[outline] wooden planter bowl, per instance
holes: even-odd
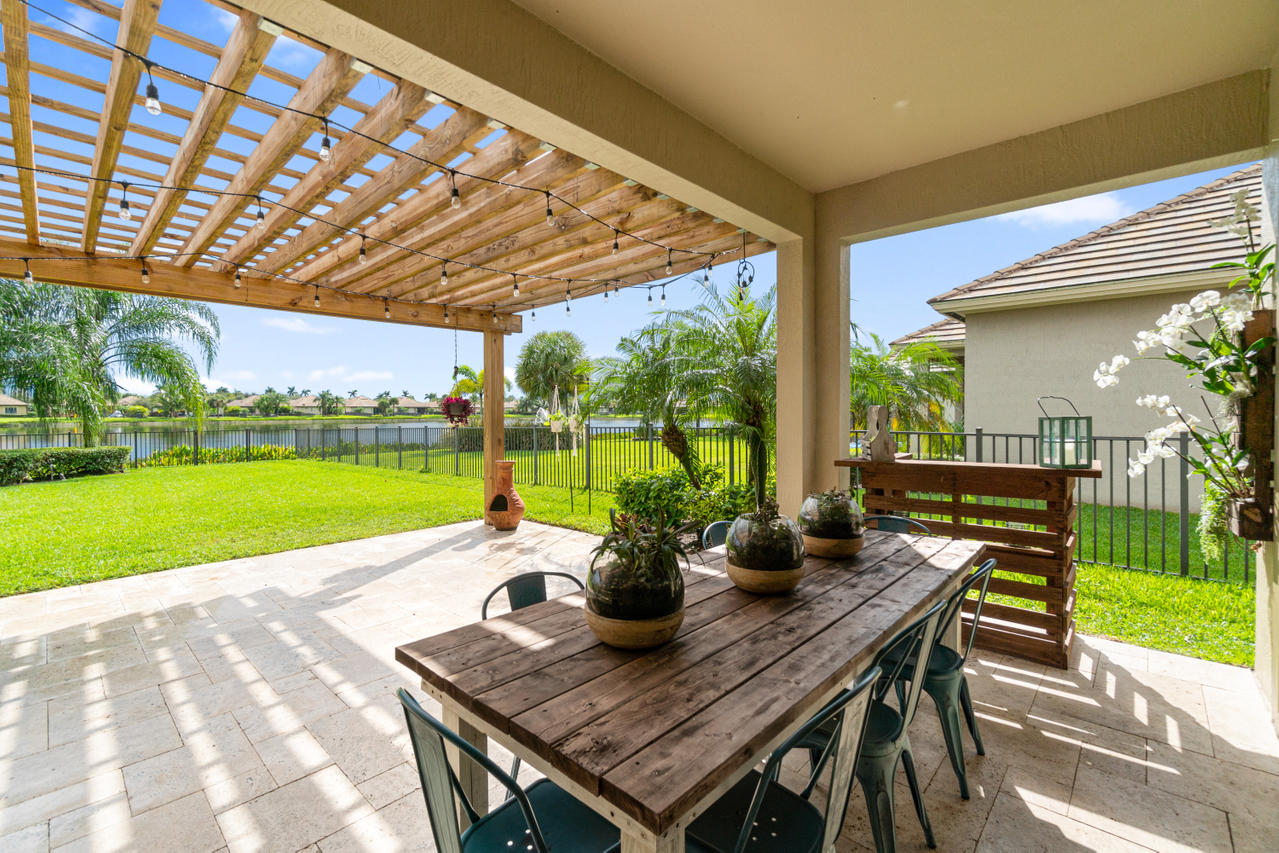
[[[659,646],[671,640],[681,626],[684,619],[684,608],[665,616],[650,619],[630,620],[617,619],[601,616],[589,606],[585,607],[586,623],[599,640],[609,646],[624,649],[647,649]]]
[[[862,549],[864,542],[864,536],[858,536],[850,538],[832,538],[816,537],[802,534],[805,553],[826,558],[846,558],[854,556]]]
[[[726,561],[726,572],[735,585],[746,591],[758,594],[779,594],[788,592],[798,586],[804,575],[804,566],[795,569],[775,570],[753,570],[740,567],[730,561]]]
[[[1229,502],[1227,515],[1231,532],[1240,538],[1252,541],[1271,541],[1273,537],[1272,530],[1272,522],[1269,515],[1255,499],[1238,500]]]

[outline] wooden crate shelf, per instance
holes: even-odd
[[[1073,634],[1076,528],[1078,511],[1073,498],[1077,479],[1101,477],[1100,462],[1089,469],[1055,470],[1031,465],[898,459],[894,461],[839,460],[834,464],[859,470],[867,514],[900,514],[919,519],[936,535],[988,542],[987,555],[997,560],[998,577],[992,579],[989,592],[1016,597],[1043,606],[1037,607],[987,601],[978,630],[977,645],[1061,668],[1068,668]],[[965,637],[972,628],[971,602],[963,611]]]

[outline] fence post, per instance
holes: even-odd
[[[454,454],[455,465],[454,476],[460,476],[460,452],[461,430],[465,428],[459,426],[454,428],[453,432]]]
[[[359,453],[360,449],[359,438],[359,427],[357,426],[353,429],[354,435],[354,464],[358,466],[359,464]]]
[[[591,455],[592,433],[588,418],[585,434],[585,446],[584,450],[585,464],[585,488],[589,492],[592,484],[591,469]]]
[[[652,425],[650,423],[646,425],[646,441],[648,453],[648,462],[650,471],[654,470],[654,450],[652,440]]]
[[[322,426],[320,431],[321,435],[321,461],[327,461],[327,430]]]
[[[1190,451],[1188,434],[1182,432],[1179,436],[1179,546],[1180,574],[1186,577],[1189,573],[1190,532],[1189,527],[1189,465],[1187,458]],[[1223,561],[1223,578],[1228,569],[1228,561]]]
[[[403,468],[403,429],[402,425],[397,425],[397,437],[398,459],[398,467],[401,471]]]
[[[193,429],[192,432],[193,458],[193,465],[199,465],[200,439],[200,433],[198,429]]]
[[[133,433],[133,468],[138,469],[138,434],[135,430]]]
[[[380,428],[375,425],[374,428],[375,450],[375,467],[380,467]]]
[[[539,485],[539,470],[538,461],[539,457],[538,436],[538,430],[536,424],[532,428],[533,469],[533,485]]]
[[[251,427],[245,427],[245,450],[246,462],[251,458]]]
[[[735,484],[735,463],[734,459],[735,453],[735,437],[730,433],[727,434],[728,448],[728,479],[729,485]],[[726,434],[721,432],[721,436]]]
[[[976,462],[983,462],[983,446],[982,442],[983,436],[983,429],[979,427],[975,429],[976,453]]]

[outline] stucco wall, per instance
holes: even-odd
[[[1189,389],[1184,373],[1167,361],[1136,359],[1131,341],[1137,329],[1150,329],[1171,304],[1188,300],[1197,290],[1176,293],[972,314],[966,318],[965,429],[981,428],[988,433],[1036,433],[1039,414],[1035,398],[1047,394],[1068,397],[1084,414],[1093,416],[1094,436],[1139,436],[1168,420],[1134,404],[1136,396],[1147,393],[1169,394],[1177,403],[1206,418],[1204,403]],[[1136,454],[1143,444],[1137,441],[1100,446],[1106,476],[1097,484],[1097,501],[1109,504],[1113,486],[1114,502],[1159,507],[1164,496],[1170,510],[1176,507],[1181,483],[1176,459],[1166,461],[1162,473],[1156,466],[1144,477],[1129,481],[1126,475],[1127,458]],[[1120,385],[1102,390],[1092,380],[1097,364],[1120,352],[1135,359],[1120,374]],[[1191,510],[1197,510],[1200,489],[1196,478],[1190,484]],[[1022,450],[1033,463],[1033,449],[1027,441]],[[997,445],[997,461],[1004,461],[1002,442]],[[1089,485],[1083,498],[1091,501],[1092,489]],[[1105,453],[1113,445],[1113,465]],[[1011,461],[1018,461],[1014,447]]]

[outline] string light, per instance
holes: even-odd
[[[711,269],[711,262],[708,262],[704,270],[703,285],[709,287],[711,283],[711,277],[710,273]],[[712,260],[713,262],[713,255]]]
[[[25,258],[23,259],[24,267],[24,282],[28,285],[34,284],[33,276],[29,266],[29,260]]]
[[[530,320],[536,321],[536,310],[534,306],[530,312]]]
[[[158,89],[154,81],[152,74],[152,63],[144,60],[149,82],[145,90],[145,108],[148,113],[153,116],[159,116],[162,112],[162,107],[159,97]]]
[[[499,320],[495,305],[492,308],[492,312],[491,319],[492,325],[497,326],[499,325]]]
[[[450,204],[452,208],[457,209],[461,207],[461,199],[459,191],[456,184],[456,170],[450,170],[451,196]]]
[[[619,250],[619,241],[618,243],[619,232],[617,228],[613,228],[614,236],[612,246],[612,254],[616,255]]]
[[[660,305],[665,308],[666,302],[665,285],[663,285],[661,289]]]
[[[145,255],[141,262],[141,281],[144,286],[150,284],[150,274],[146,264]]]
[[[566,315],[571,316],[571,299],[572,301],[571,287],[566,290],[565,306],[566,304]]]
[[[234,277],[234,287],[237,289],[241,288],[242,284],[242,279],[241,272],[239,268],[237,268]]]
[[[672,250],[668,249],[668,256],[666,265],[665,270],[665,274],[669,276],[672,274],[673,267],[672,264]]]
[[[512,274],[513,286],[513,293],[514,297],[520,297],[520,292],[519,285],[517,276],[514,274]]]
[[[649,288],[647,294],[647,303],[651,306],[653,302],[652,295],[652,290],[653,289]]]
[[[259,231],[263,229],[265,225],[265,215],[263,210],[261,197],[257,196],[257,210],[255,226]]]
[[[449,317],[448,304],[446,303],[443,309],[443,322],[447,324],[449,321]]]
[[[616,282],[614,284],[614,294],[615,298],[620,298],[620,289]]]
[[[389,320],[391,315],[389,305],[389,300],[385,298],[383,299],[384,305],[384,318]]]
[[[119,218],[124,221],[130,221],[132,217],[130,205],[127,198],[128,182],[121,182],[122,191],[122,195],[119,207]]]
[[[449,281],[447,269],[447,262],[442,262],[440,284],[444,288],[448,288]]]
[[[604,301],[608,301],[608,295],[607,285],[606,285],[603,291],[603,295]]]
[[[315,286],[313,305],[316,309],[320,308],[320,304],[319,287]]]
[[[554,215],[551,206],[551,195],[548,189],[546,192],[546,221],[548,226],[554,226]]]
[[[365,235],[361,233],[360,237],[361,241],[357,260],[360,265],[367,264],[368,260],[365,243]]]
[[[318,152],[319,160],[327,162],[331,156],[331,141],[328,135],[329,131],[329,127],[327,118],[323,118],[323,135],[321,144]]]

